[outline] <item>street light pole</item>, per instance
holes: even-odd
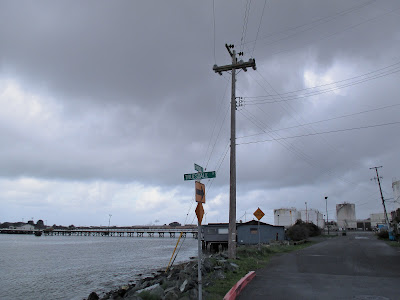
[[[329,232],[328,217],[327,202],[328,197],[326,196],[325,195],[326,205],[326,221],[328,230],[328,234],[329,236]]]

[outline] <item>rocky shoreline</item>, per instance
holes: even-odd
[[[153,273],[153,275],[139,280],[133,284],[129,284],[100,296],[96,292],[92,292],[86,300],[118,300],[122,299],[131,300],[145,300],[149,299],[172,300],[178,299],[183,300],[198,299],[198,277],[197,259],[173,266],[166,273],[164,269]],[[226,253],[218,253],[220,254],[209,255],[203,258],[202,263],[203,299],[207,299],[207,294],[204,289],[209,286],[217,279],[223,279],[226,277],[225,273],[229,271],[236,272],[240,267],[236,264],[228,261]]]

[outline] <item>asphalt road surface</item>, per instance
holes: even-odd
[[[278,299],[342,299],[373,300],[400,299],[400,247],[391,247],[381,240],[377,240],[373,234],[368,232],[353,232],[343,236],[326,239],[319,243],[305,249],[276,257],[264,268],[256,271],[256,277],[245,288],[239,296],[237,300]]]

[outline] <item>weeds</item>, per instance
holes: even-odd
[[[285,253],[305,248],[315,243],[313,242],[309,242],[299,245],[272,245],[274,246],[263,245],[259,251],[258,246],[242,246],[237,248],[237,259],[228,261],[233,262],[239,266],[238,270],[234,272],[227,272],[225,279],[216,280],[213,285],[206,288],[207,293],[208,291],[207,299],[213,300],[222,299],[225,295],[232,287],[232,286],[249,272],[264,267],[269,261],[272,256],[282,253]]]

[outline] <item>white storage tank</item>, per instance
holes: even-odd
[[[301,217],[302,221],[312,223],[316,225],[321,228],[323,228],[325,227],[325,223],[323,214],[318,211],[319,210],[313,209],[309,209],[307,210],[302,210],[301,213]]]
[[[339,228],[346,229],[355,230],[357,226],[355,210],[355,204],[347,203],[343,203],[341,204],[337,204],[336,206],[337,224]]]
[[[275,209],[274,212],[274,225],[278,226],[282,226],[289,227],[295,224],[298,219],[301,219],[301,215],[299,211],[298,212],[296,208],[283,208],[279,209]]]
[[[394,201],[395,209],[396,211],[399,207],[400,209],[400,179],[399,181],[393,180],[392,185]]]

